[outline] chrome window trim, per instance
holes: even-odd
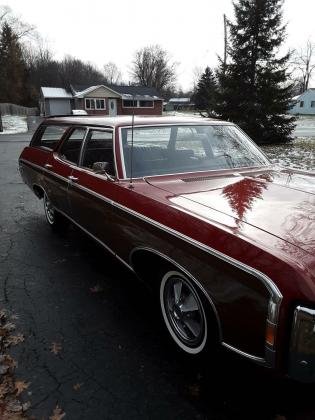
[[[156,175],[152,175],[141,177],[133,177],[132,180],[141,179],[156,177],[168,176],[175,175],[182,175],[191,173],[193,174],[198,173],[202,173],[222,171],[229,171],[233,170],[234,172],[253,169],[258,168],[267,168],[271,166],[274,166],[269,160],[265,154],[257,145],[241,128],[236,125],[232,123],[218,122],[212,123],[212,121],[203,121],[205,122],[191,123],[184,123],[180,122],[167,124],[168,123],[158,124],[143,125],[138,124],[134,125],[134,128],[139,128],[166,127],[179,126],[177,125],[186,126],[225,126],[230,126],[235,127],[240,130],[253,145],[261,152],[268,162],[268,165],[235,168],[223,169],[212,169],[200,171],[190,172],[172,173]],[[120,178],[120,180],[130,180],[126,175],[125,163],[122,144],[122,129],[131,129],[132,125],[125,126],[119,126],[119,139],[121,159],[121,163],[123,174],[123,178]]]
[[[52,152],[58,149],[60,145],[64,142],[64,139],[68,134],[69,129],[71,129],[71,124],[63,123],[59,124],[59,123],[52,124],[46,123],[48,122],[44,120],[43,122],[39,124],[32,136],[30,141],[29,146],[33,148]],[[50,126],[57,127],[65,127],[65,130],[60,138],[56,142],[56,144],[54,148],[50,148],[46,146],[42,145],[33,145],[34,141],[38,140],[38,136],[42,136],[39,138],[42,139],[43,134],[44,134],[47,127],[52,127]]]
[[[72,126],[70,125],[66,134],[65,132],[65,138],[60,141],[57,146],[56,150],[52,150],[54,158],[58,158],[61,162],[64,162],[74,167],[78,167],[80,162],[82,151],[82,147],[86,138],[88,130],[86,126]],[[62,148],[67,142],[75,130],[84,130],[85,132],[82,140],[80,145],[80,149],[79,158],[77,163],[70,161],[66,158],[62,158],[61,151]]]
[[[82,166],[82,162],[84,151],[85,146],[87,141],[88,135],[90,131],[98,131],[109,132],[112,134],[113,150],[113,154],[115,170],[116,175],[115,176],[118,180],[117,162],[115,150],[115,131],[113,128],[107,127],[109,128],[102,127],[98,128],[91,126],[86,126],[87,132],[82,144],[81,148],[79,164],[76,166],[79,168],[87,170],[90,173],[94,173],[93,171],[89,169]]]

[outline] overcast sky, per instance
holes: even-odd
[[[223,52],[223,12],[232,19],[233,15],[232,0],[161,0],[157,1],[145,0],[57,0],[51,1],[27,0],[0,0],[0,3],[10,6],[24,20],[35,25],[40,33],[46,40],[57,58],[62,58],[66,53],[95,63],[100,69],[105,62],[113,61],[120,67],[125,80],[129,80],[130,64],[135,50],[150,44],[159,44],[169,52],[173,60],[178,63],[178,85],[185,89],[191,88],[195,67],[215,66],[217,62],[216,55]],[[284,0],[284,20],[288,23],[286,47],[296,48],[305,44],[309,37],[315,42],[315,0]]]

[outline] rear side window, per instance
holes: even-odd
[[[53,150],[61,139],[65,132],[68,128],[68,126],[58,126],[50,125],[48,126],[42,126],[42,127],[39,133],[33,141],[31,142],[31,146],[40,147],[44,147]]]
[[[77,165],[78,165],[79,161],[81,148],[83,140],[85,136],[86,130],[85,128],[76,128],[71,132],[70,136],[66,139],[62,145],[59,153],[61,158],[71,162]]]

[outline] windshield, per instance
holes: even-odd
[[[178,125],[174,126],[134,127],[132,159],[132,177],[140,177],[156,175],[226,169],[263,166],[269,164],[268,160],[252,142],[237,127],[230,125]],[[132,128],[122,128],[122,143],[126,177],[130,177],[132,133]]]

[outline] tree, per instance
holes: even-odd
[[[90,63],[83,62],[82,60],[70,56],[66,56],[59,64],[59,69],[62,86],[68,87],[70,83],[82,84],[82,85],[86,84],[87,85],[100,84],[104,83],[104,76],[95,66]]]
[[[194,95],[194,99],[195,105],[198,110],[206,111],[208,116],[212,116],[214,110],[216,106],[217,94],[217,83],[214,75],[212,71],[209,67],[206,67],[205,72],[201,75],[197,85],[196,90]]]
[[[292,84],[288,83],[287,67],[289,58],[289,54],[278,58],[278,51],[285,38],[285,27],[282,23],[282,6],[283,0],[239,0],[233,4],[236,20],[234,24],[229,22],[230,31],[229,38],[229,59],[224,72],[222,62],[218,72],[218,78],[220,86],[216,111],[222,118],[236,122],[258,143],[284,142],[288,140],[294,128],[294,118],[286,115],[291,106]]]
[[[27,69],[28,77],[29,105],[36,106],[38,105],[39,94],[41,86],[49,86],[53,87],[62,86],[62,81],[60,75],[60,63],[53,59],[53,55],[47,47],[40,42],[35,45],[24,46],[23,51],[23,56]]]
[[[136,51],[133,64],[132,74],[136,82],[141,85],[156,88],[158,92],[162,93],[167,90],[173,87],[173,85],[176,79],[175,64],[171,62],[167,52],[158,45],[152,45]]]
[[[22,57],[22,50],[17,37],[9,24],[6,22],[2,25],[2,29],[0,37],[0,102],[8,102],[18,104],[24,104],[25,98],[26,67]]]
[[[295,51],[293,55],[292,62],[294,73],[298,74],[295,80],[299,82],[301,91],[300,93],[302,93],[308,89],[310,80],[311,80],[312,74],[315,68],[315,44],[308,40],[306,45],[304,49],[302,47],[299,51]]]
[[[18,40],[27,36],[33,36],[35,33],[35,28],[34,26],[24,22],[17,16],[13,13],[10,7],[6,6],[0,5],[0,28],[1,26],[1,29],[5,22],[6,23],[10,26],[15,35]]]
[[[113,62],[109,62],[104,65],[104,72],[105,78],[109,84],[114,85],[120,84],[122,81],[122,76],[121,72],[118,68],[116,64]]]

